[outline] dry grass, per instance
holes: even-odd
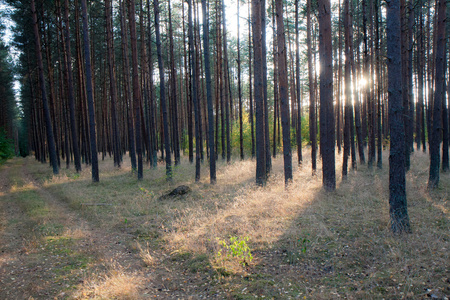
[[[195,273],[202,272],[217,279],[209,282],[211,291],[217,298],[226,297],[244,298],[264,295],[284,298],[304,296],[319,299],[343,297],[352,298],[422,298],[434,295],[439,298],[450,297],[450,220],[449,205],[450,174],[441,174],[440,189],[430,192],[426,190],[429,162],[428,155],[418,151],[412,156],[411,169],[407,175],[407,191],[409,212],[413,233],[403,236],[393,236],[389,231],[388,155],[385,151],[383,170],[368,170],[366,166],[359,166],[357,171],[351,170],[345,181],[340,177],[342,161],[337,157],[336,169],[338,186],[335,192],[327,193],[322,188],[321,168],[317,170],[317,176],[311,176],[310,154],[306,151],[303,166],[294,168],[294,179],[288,188],[284,187],[281,157],[273,160],[274,171],[266,187],[260,189],[254,185],[255,161],[247,160],[227,165],[219,161],[216,186],[209,185],[207,164],[203,165],[201,183],[194,183],[194,166],[183,160],[181,165],[174,169],[173,183],[165,182],[164,167],[145,170],[143,181],[137,181],[127,163],[120,169],[114,168],[110,159],[100,164],[100,184],[91,184],[89,169],[85,168],[81,174],[75,175],[72,170],[63,170],[59,176],[47,179],[48,170],[39,165],[31,165],[34,175],[41,178],[45,186],[90,220],[111,231],[125,231],[139,241],[134,247],[147,267],[169,262],[163,258],[168,256],[175,260],[183,256],[182,262],[177,268],[189,268],[189,263],[202,256],[209,260],[204,269],[195,268]],[[211,271],[218,248],[216,238],[226,238],[231,235],[250,238],[249,244],[253,251],[254,260],[247,269],[231,268],[225,274],[220,270]],[[140,283],[136,275],[117,270],[97,280],[91,280],[81,289],[95,298],[133,298]],[[190,185],[192,192],[182,197],[160,201],[158,197],[180,184]],[[82,207],[81,203],[107,203],[113,205]],[[107,295],[98,291],[113,292]]]
[[[101,276],[94,274],[89,278],[86,278],[83,283],[78,288],[76,292],[72,295],[71,299],[123,299],[125,300],[140,299],[140,287],[143,281],[139,275],[135,274],[130,274],[126,272],[119,266],[116,265],[111,267],[107,273]]]

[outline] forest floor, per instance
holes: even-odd
[[[312,177],[309,153],[305,150],[303,166],[294,166],[294,179],[289,187],[285,189],[281,157],[273,160],[273,171],[266,188],[255,187],[255,162],[250,160],[238,161],[229,164],[219,161],[216,186],[209,185],[208,164],[202,164],[202,181],[194,183],[195,166],[183,158],[181,165],[175,167],[173,182],[166,182],[164,164],[155,169],[146,167],[143,181],[138,181],[127,161],[120,169],[114,168],[111,157],[100,162],[100,182],[93,185],[88,165],[79,175],[72,169],[61,169],[60,175],[53,176],[47,164],[40,164],[32,158],[15,158],[0,167],[0,299],[322,299],[450,299],[450,174],[442,174],[439,189],[427,192],[429,157],[418,150],[412,155],[411,169],[407,174],[408,209],[413,233],[395,237],[389,230],[388,179],[388,153],[384,152],[382,169],[368,169],[367,165],[360,165],[342,181],[340,158],[336,164],[337,188],[333,193],[322,190],[321,168]],[[192,190],[185,195],[169,198],[160,197],[180,185],[187,185]]]

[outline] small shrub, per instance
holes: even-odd
[[[230,258],[234,258],[238,259],[240,264],[245,267],[247,265],[251,262],[253,258],[251,252],[251,250],[247,244],[249,238],[247,237],[242,238],[233,236],[230,236],[228,245],[227,241],[218,239],[218,243],[222,248],[217,252],[216,256],[219,260],[225,257]]]

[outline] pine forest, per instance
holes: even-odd
[[[450,21],[450,0],[28,0],[0,0],[0,299],[450,299]]]

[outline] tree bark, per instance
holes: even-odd
[[[38,25],[37,17],[34,0],[31,0],[31,8],[33,21],[33,25],[35,40],[36,51],[38,67],[42,101],[43,105],[45,120],[50,160],[53,170],[53,174],[58,174],[59,172],[55,143],[51,121],[50,111],[47,97],[43,67],[40,37]]]
[[[288,87],[287,65],[286,56],[286,47],[283,17],[283,0],[276,0],[277,29],[278,67],[278,72],[279,82],[281,117],[282,121],[283,143],[284,171],[286,185],[292,181],[292,156],[291,151],[289,110]]]
[[[212,96],[211,77],[210,65],[209,34],[209,24],[208,11],[207,7],[206,0],[202,0],[203,27],[204,56],[205,64],[206,87],[207,97],[208,115],[209,137],[208,141],[210,154],[210,183],[215,185],[216,181],[216,156],[214,144],[214,125],[213,102]]]
[[[444,68],[445,47],[446,15],[446,0],[438,0],[436,9],[437,17],[436,44],[435,53],[436,53],[435,62],[435,85],[433,109],[432,120],[433,120],[431,136],[432,135],[430,147],[430,170],[429,175],[428,188],[433,189],[438,187],[440,178],[439,174],[440,164],[440,143],[442,127],[442,104],[445,98],[444,97],[445,93],[444,88],[445,75]]]
[[[332,34],[330,0],[318,0],[319,10],[319,50],[321,67],[320,70],[320,124],[321,136],[323,140],[321,143],[322,147],[323,181],[323,186],[328,190],[335,190],[336,186],[335,169],[335,128],[333,102],[333,91],[332,40],[331,36]]]
[[[159,0],[154,0],[155,27],[155,28],[158,62],[160,82],[160,104],[162,112],[162,118],[164,135],[164,139],[166,166],[166,179],[171,182],[172,179],[172,168],[170,146],[170,142],[168,120],[165,93],[164,68],[162,56],[160,31],[159,4]]]
[[[309,124],[310,132],[311,150],[312,172],[314,176],[316,169],[317,146],[316,135],[317,137],[316,124],[316,118],[315,114],[316,110],[315,86],[314,81],[314,73],[312,60],[313,60],[312,54],[311,37],[312,30],[311,19],[311,0],[307,0],[307,55],[308,61],[309,95],[309,101],[310,105],[309,110]]]
[[[387,56],[388,78],[389,116],[390,137],[391,137],[390,147],[389,168],[389,196],[391,227],[393,233],[398,234],[411,231],[409,221],[407,210],[407,204],[405,182],[405,157],[404,153],[405,137],[405,133],[402,115],[403,111],[402,102],[402,78],[401,47],[401,28],[400,5],[399,0],[389,0],[387,3],[387,14],[386,18],[387,26]]]
[[[89,126],[91,154],[92,174],[92,178],[93,182],[99,182],[98,157],[97,150],[95,116],[95,112],[93,94],[93,86],[92,88],[93,81],[91,69],[90,43],[88,30],[87,7],[86,0],[82,0],[81,3],[82,7],[83,25],[83,36],[85,57],[85,61],[86,67],[85,66],[86,78],[86,88],[88,105],[89,117]]]
[[[196,149],[195,160],[196,164],[195,165],[195,180],[197,183],[200,179],[200,164],[201,160],[200,153],[200,137],[199,110],[197,88],[197,79],[196,59],[194,51],[194,39],[193,30],[192,5],[192,1],[188,0],[188,21],[189,27],[188,31],[189,41],[189,52],[191,60],[192,83],[191,88],[191,94],[193,101],[194,108],[195,128]]]
[[[66,66],[66,72],[68,80],[68,97],[69,111],[70,121],[72,140],[72,148],[75,168],[76,172],[81,172],[81,164],[80,153],[78,144],[78,140],[77,127],[75,115],[75,101],[73,87],[72,61],[71,52],[70,34],[69,11],[69,5],[68,0],[65,0],[64,22],[65,24],[65,43],[66,47],[65,56],[67,61]]]
[[[258,137],[256,140],[256,184],[263,187],[266,183],[266,152],[264,112],[263,74],[263,69],[262,62],[263,58],[262,47],[262,28],[261,15],[262,5],[261,0],[252,0],[252,23],[254,62],[253,66],[254,70],[254,93],[256,108],[256,136]]]

